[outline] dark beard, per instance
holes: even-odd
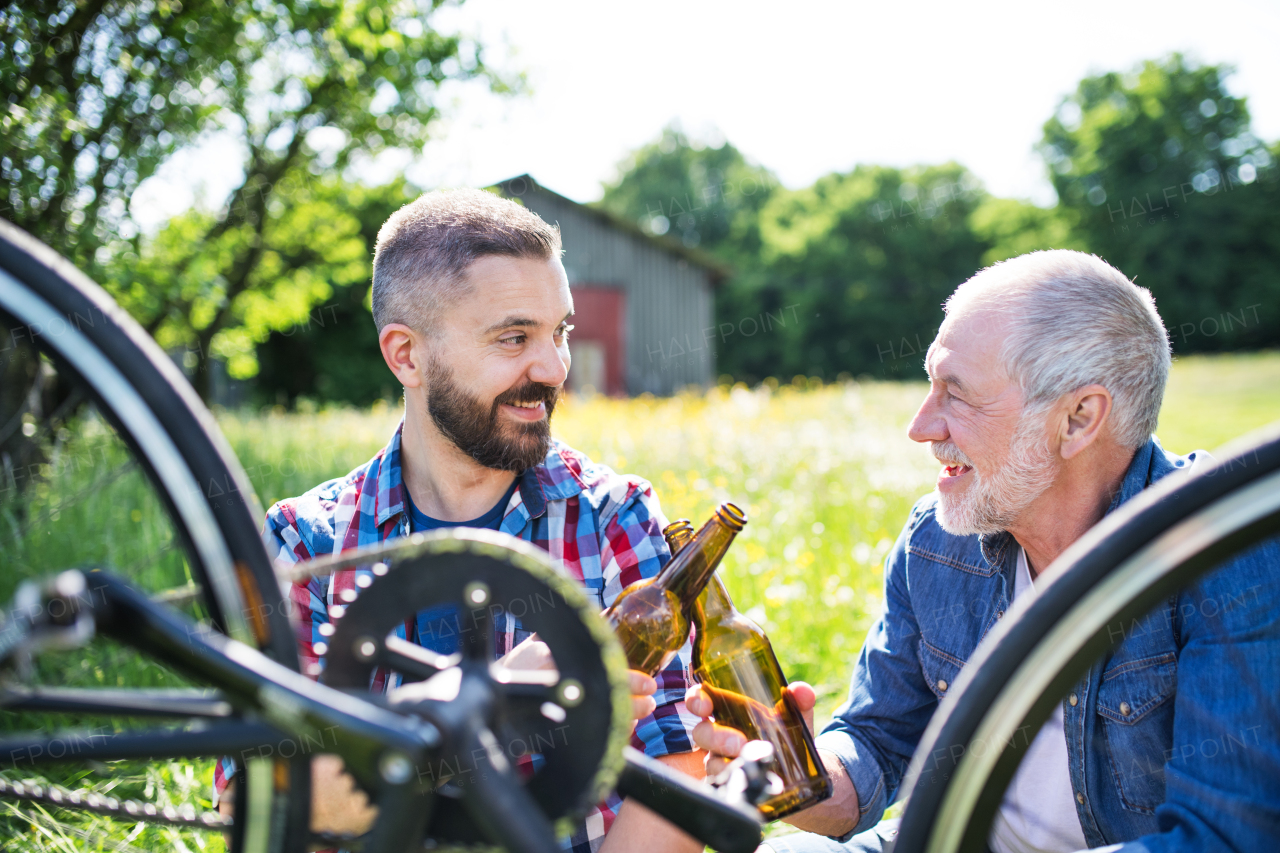
[[[561,389],[528,381],[502,393],[488,406],[481,400],[467,394],[454,380],[452,372],[434,357],[428,366],[427,376],[429,384],[427,410],[438,430],[461,450],[483,467],[519,473],[543,461],[551,447],[550,420]],[[499,407],[503,404],[540,402],[546,407],[546,417],[538,422],[499,424]]]

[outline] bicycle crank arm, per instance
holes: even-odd
[[[216,687],[235,709],[255,715],[296,740],[300,753],[310,749],[340,755],[350,773],[370,792],[417,788],[418,778],[414,768],[428,766],[432,751],[440,742],[440,732],[432,723],[386,710],[352,695],[325,686],[292,671],[249,646],[207,630],[156,603],[106,572],[86,573],[86,597],[99,631],[149,654],[192,677]]]
[[[706,783],[698,782],[631,747],[625,747],[625,765],[618,779],[617,790],[620,795],[634,799],[707,846],[721,853],[752,853],[763,840],[759,811],[742,800],[732,801]]]

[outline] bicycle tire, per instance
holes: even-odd
[[[1184,480],[1159,482],[1107,517],[1069,548],[1050,569],[1053,578],[1034,598],[1016,603],[978,647],[929,723],[901,786],[909,792],[894,853],[954,853],[958,851],[986,851],[989,828],[1022,755],[1013,745],[1018,730],[1038,731],[1066,690],[1115,642],[1108,625],[1143,616],[1156,604],[1231,557],[1280,532],[1280,428],[1275,427],[1202,474]],[[1005,744],[1002,749],[972,747],[978,744]]]
[[[280,589],[257,527],[261,511],[249,482],[208,411],[179,370],[148,334],[101,288],[54,251],[11,224],[0,219],[0,309],[26,326],[27,334],[41,352],[81,381],[101,412],[133,452],[164,504],[187,556],[195,582],[217,630],[254,647],[293,670],[298,670],[297,649]],[[237,791],[237,820],[233,833],[233,849],[250,853],[279,853],[304,849],[309,811],[309,762],[301,758],[277,764],[272,773],[250,767]]]

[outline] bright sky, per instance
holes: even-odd
[[[1229,87],[1249,99],[1254,133],[1271,142],[1280,137],[1280,7],[1272,0],[1129,2],[1081,0],[1068,4],[1013,2],[804,2],[774,3],[649,0],[641,5],[578,0],[470,0],[460,9],[446,9],[439,22],[479,36],[498,65],[528,72],[532,94],[504,99],[465,85],[453,91],[438,136],[418,157],[387,158],[366,176],[376,179],[401,168],[423,185],[486,185],[527,171],[551,188],[579,201],[594,201],[626,152],[652,140],[674,119],[695,136],[726,138],[792,188],[807,185],[821,175],[867,163],[902,165],[956,160],[973,170],[992,192],[1050,204],[1054,197],[1033,146],[1058,103],[1087,73],[1125,69],[1176,50],[1208,63],[1231,62],[1238,70]],[[168,189],[138,198],[144,220],[191,197],[174,188],[197,162],[214,195],[220,184],[217,152],[203,152],[168,169]]]

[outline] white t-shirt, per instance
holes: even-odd
[[[1085,849],[1087,845],[1079,820],[1070,779],[1062,707],[1059,703],[1030,746],[1007,789],[992,827],[989,844],[995,853],[1071,853]],[[1014,599],[1023,594],[1034,596],[1035,592],[1024,551],[1019,548],[1015,580]]]

